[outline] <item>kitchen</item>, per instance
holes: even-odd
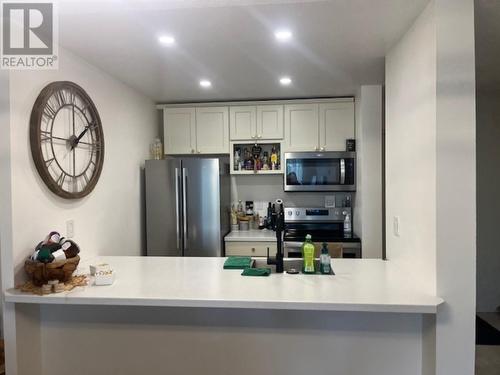
[[[223,103],[209,105],[157,106],[163,113],[164,136],[166,161],[147,161],[145,166],[147,247],[147,255],[204,256],[267,256],[276,252],[276,236],[271,218],[280,206],[274,202],[286,193],[296,203],[304,199],[301,195],[305,192],[316,201],[324,200],[320,205],[308,207],[289,207],[287,198],[282,200],[285,212],[284,257],[300,257],[300,247],[308,233],[313,235],[317,254],[324,242],[328,242],[336,257],[361,258],[361,240],[353,231],[353,197],[356,190],[356,169],[354,105],[353,98],[335,99]],[[254,202],[237,193],[263,178],[275,182],[264,186],[261,197],[253,191]],[[373,157],[372,165],[380,169],[382,154]],[[374,196],[371,200],[380,207],[379,217],[382,217],[381,196]],[[159,156],[155,148],[154,158],[163,159],[163,151]],[[273,202],[262,201],[262,196],[269,196]],[[212,154],[223,155],[215,160]],[[163,150],[161,141],[155,145]],[[371,244],[380,249],[382,244]],[[281,186],[277,186],[276,180],[281,180]],[[381,87],[377,96],[381,100]],[[171,244],[176,237],[176,245]]]
[[[474,195],[473,135],[474,61],[470,59],[474,17],[467,0],[377,1],[258,1],[202,3],[196,0],[184,2],[84,2],[58,2],[57,70],[1,70],[1,136],[0,223],[4,336],[8,374],[168,373],[249,373],[427,374],[472,373],[470,305],[473,301]],[[63,240],[79,244],[79,264],[74,274],[109,285],[82,284],[60,293],[32,294],[16,289],[27,283],[26,262],[37,262],[41,251]],[[306,274],[312,256],[314,273],[321,271],[320,256],[328,254],[332,271],[325,275]],[[231,255],[254,262],[246,269],[223,269]],[[441,87],[451,73],[465,84],[451,93]],[[452,138],[462,152],[459,159],[447,146]],[[442,62],[451,54],[463,71]],[[47,116],[60,133],[47,131]],[[302,247],[309,233],[314,249]],[[468,135],[456,140],[448,130]],[[109,268],[88,276],[104,263]]]

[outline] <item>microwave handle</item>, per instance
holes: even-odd
[[[345,159],[340,159],[340,184],[343,185],[345,184]]]

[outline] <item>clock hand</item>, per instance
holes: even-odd
[[[84,136],[90,128],[92,124],[88,124],[80,134],[73,142],[71,149],[73,149],[77,146],[79,142]]]

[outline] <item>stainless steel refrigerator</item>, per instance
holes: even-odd
[[[147,160],[145,168],[146,228],[147,256],[223,256],[223,238],[229,231],[230,193],[229,158],[194,158],[186,157],[161,160]]]

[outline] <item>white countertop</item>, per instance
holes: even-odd
[[[440,298],[419,292],[415,281],[410,281],[406,274],[397,270],[392,262],[368,259],[334,259],[332,263],[336,276],[273,274],[268,277],[243,277],[240,270],[223,270],[224,258],[140,257],[100,257],[81,264],[77,273],[88,272],[88,265],[104,262],[110,264],[116,273],[115,283],[110,286],[95,286],[79,287],[69,292],[40,296],[23,293],[17,290],[9,290],[4,293],[6,302],[46,304],[120,305],[135,306],[166,306],[306,310],[384,312],[409,313],[436,313],[438,306],[444,301]]]
[[[224,239],[227,242],[277,242],[276,233],[275,231],[265,229],[261,230],[257,230],[253,230],[243,231],[233,231],[227,234]]]

